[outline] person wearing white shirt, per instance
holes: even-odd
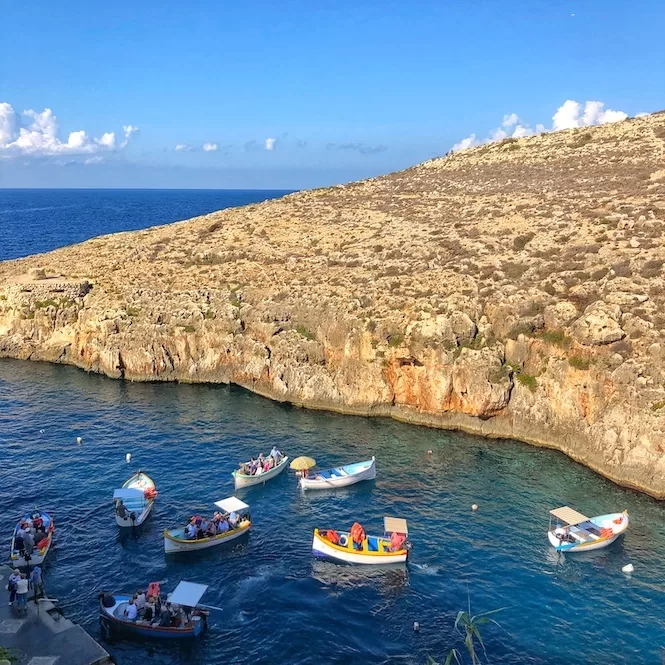
[[[27,577],[25,573],[21,573],[20,578],[16,584],[16,602],[15,606],[19,611],[23,610],[27,612],[27,601],[29,585]]]
[[[193,523],[189,523],[191,524],[188,524],[185,530],[187,538],[190,539],[194,539],[196,538],[197,530],[196,525]]]
[[[137,617],[137,608],[132,599],[126,608],[124,613],[127,620],[131,621],[135,621]]]

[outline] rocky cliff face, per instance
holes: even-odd
[[[665,498],[665,330],[663,261],[665,257],[665,114],[620,123],[492,144],[432,161],[400,173],[353,184],[291,195],[282,199],[137,232],[105,236],[45,254],[0,264],[0,355],[69,364],[127,380],[233,382],[265,396],[305,406],[352,413],[388,415],[411,422],[521,440],[558,449],[620,483]]]

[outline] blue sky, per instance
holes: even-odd
[[[0,41],[4,55],[0,83],[0,186],[306,187],[330,184],[395,170],[445,152],[466,138],[466,146],[496,135],[548,130],[556,126],[552,116],[568,100],[578,101],[579,109],[568,107],[564,127],[617,119],[607,109],[631,115],[665,109],[665,4],[663,0],[621,1],[526,0],[509,3],[487,0],[394,2],[390,0],[324,3],[295,1],[241,3],[146,1],[31,3],[29,14],[21,3],[3,2]],[[605,104],[585,114],[588,100]],[[503,117],[520,116],[509,125]]]

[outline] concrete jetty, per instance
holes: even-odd
[[[19,615],[9,603],[9,595],[6,591],[7,581],[13,569],[0,565],[0,585],[4,591],[0,596],[0,646],[10,650],[19,665],[104,665],[112,662],[108,653],[81,627],[62,616],[54,605],[48,599],[34,603],[30,598],[27,605],[27,614]]]

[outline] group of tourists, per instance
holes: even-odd
[[[362,525],[355,521],[348,533],[348,538],[342,533],[342,539],[336,530],[328,530],[325,534],[326,538],[332,543],[343,547],[347,546],[348,540],[351,540],[351,547],[356,550],[362,550],[366,535],[365,531]],[[390,537],[389,551],[394,552],[400,551],[404,548],[406,541],[406,535],[398,532],[393,532]]]
[[[48,535],[41,513],[35,512],[28,518],[21,521],[16,530],[14,540],[14,550],[24,557],[28,562],[35,548],[39,550],[48,543]]]
[[[215,512],[211,519],[199,516],[193,516],[185,528],[185,535],[187,540],[192,540],[212,537],[223,534],[238,527],[243,518],[236,512],[227,513]]]
[[[254,457],[250,458],[249,462],[241,463],[239,467],[239,473],[245,475],[259,475],[269,471],[274,468],[279,464],[283,457],[282,453],[278,450],[276,446],[274,446],[267,457],[261,452],[256,459]]]
[[[189,620],[191,609],[177,605],[161,598],[159,583],[155,582],[149,585],[146,592],[139,588],[128,602],[123,613],[123,619],[141,624],[159,627],[178,627],[183,628]]]
[[[44,597],[43,588],[42,574],[39,566],[35,566],[31,571],[29,576],[25,573],[15,569],[9,577],[7,587],[10,595],[9,600],[9,604],[15,607],[18,612],[22,611],[27,613],[27,601],[30,589],[34,590],[36,600],[38,595]]]

